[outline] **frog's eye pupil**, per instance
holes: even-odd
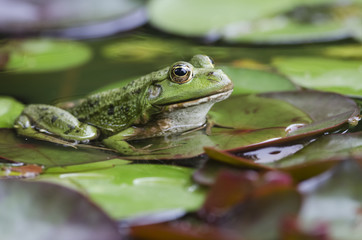
[[[184,68],[181,67],[179,68],[174,69],[174,74],[181,77],[181,76],[185,76],[187,74],[187,70]]]

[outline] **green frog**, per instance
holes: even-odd
[[[214,68],[214,63],[210,57],[203,55],[194,55],[190,62],[180,61],[170,66],[139,78],[122,87],[93,94],[72,103],[58,106],[39,104],[33,104],[26,106],[22,113],[15,122],[14,126],[19,134],[36,139],[60,143],[66,145],[74,145],[80,143],[86,143],[92,140],[101,140],[104,145],[126,155],[135,155],[141,153],[131,145],[128,141],[164,136],[186,132],[206,126],[206,115],[214,103],[224,100],[231,94],[233,87],[232,82],[222,70]]]

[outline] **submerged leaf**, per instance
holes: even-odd
[[[362,233],[362,228],[360,219],[361,215],[362,191],[360,182],[362,181],[362,172],[361,168],[356,161],[345,161],[329,171],[319,176],[306,181],[301,184],[298,188],[306,195],[300,215],[300,220],[304,229],[310,229],[319,224],[326,224],[329,233],[333,239],[359,239]]]
[[[62,166],[93,162],[111,159],[117,157],[115,154],[109,153],[95,149],[89,148],[80,148],[76,149],[69,147],[60,146],[52,143],[41,142],[37,141],[25,140],[21,137],[16,136],[13,130],[5,129],[0,129],[0,157],[1,157],[10,161],[42,165],[49,167],[52,166]]]
[[[101,239],[108,240],[120,240],[120,236],[116,224],[101,210],[83,196],[76,192],[63,187],[47,183],[31,182],[12,180],[0,180],[0,229],[2,239],[11,240],[25,239],[30,240],[48,239],[61,240],[71,239],[86,240],[97,240]]]

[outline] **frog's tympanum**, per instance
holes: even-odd
[[[71,106],[61,108],[55,106],[39,104],[28,105],[16,121],[15,126],[19,134],[38,139],[66,144],[84,143],[95,139],[102,140],[103,144],[124,154],[138,154],[128,141],[181,133],[206,126],[206,115],[213,104],[227,98],[232,93],[233,85],[229,78],[219,69],[215,69],[212,60],[206,55],[196,55],[188,62],[181,61],[175,63],[171,66],[149,74],[131,82],[126,86],[90,95],[78,101]]]

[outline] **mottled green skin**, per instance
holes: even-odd
[[[221,101],[229,96],[233,88],[232,81],[220,70],[214,68],[213,63],[209,57],[202,55],[195,55],[190,62],[178,62],[171,66],[149,74],[133,81],[124,87],[110,90],[91,95],[69,105],[64,104],[62,108],[48,105],[34,104],[27,106],[14,125],[19,134],[43,140],[64,144],[64,140],[74,142],[80,141],[84,142],[95,139],[101,136],[105,145],[126,154],[133,154],[134,150],[126,141],[151,137],[160,136],[182,132],[201,127],[205,124],[207,112],[215,102]],[[181,77],[174,72],[177,66],[182,66],[189,74]]]
[[[66,110],[82,121],[97,127],[98,128],[108,135],[114,132],[119,132],[134,124],[142,124],[146,123],[151,115],[161,112],[162,107],[152,106],[150,99],[148,97],[150,87],[159,81],[161,81],[167,77],[167,70],[152,73],[133,81],[124,87],[110,90],[92,95],[89,96],[74,107]]]

